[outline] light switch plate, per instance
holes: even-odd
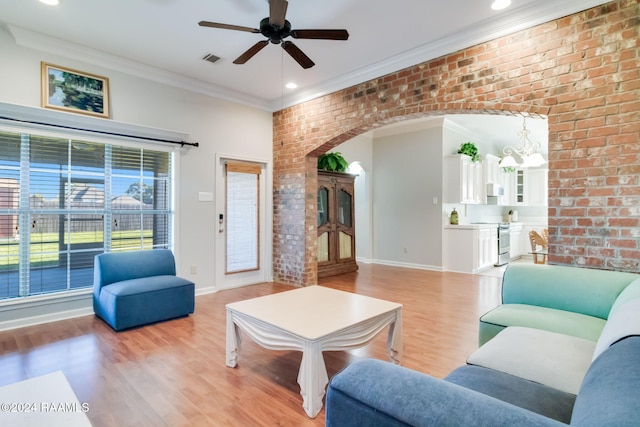
[[[213,193],[211,192],[199,192],[198,195],[198,199],[199,201],[203,201],[210,202],[214,200],[213,197]]]

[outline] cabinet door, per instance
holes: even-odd
[[[319,264],[325,263],[329,263],[333,256],[333,247],[335,246],[334,237],[334,233],[332,233],[333,224],[335,220],[335,209],[334,207],[335,193],[334,185],[330,185],[326,182],[321,182],[319,178],[318,199],[318,220],[317,224],[318,240],[317,242],[318,246],[317,260]]]
[[[480,202],[480,183],[482,179],[482,169],[478,164],[471,161],[471,157],[460,154],[445,157],[444,166],[444,203],[455,203],[476,204]]]
[[[492,257],[491,244],[491,232],[489,228],[484,228],[479,230],[478,247],[478,262],[477,267],[482,268],[488,266],[492,264],[491,255]]]
[[[503,205],[513,206],[514,205],[520,205],[524,204],[524,185],[525,179],[523,169],[516,169],[515,171],[507,172],[502,172],[504,192]]]
[[[337,214],[336,228],[337,236],[337,257],[338,261],[350,260],[355,259],[355,244],[354,208],[353,185],[348,185],[344,183],[338,183],[336,190]]]
[[[346,174],[319,172],[318,177],[317,208],[317,248],[318,278],[351,271],[356,271],[358,267],[355,258],[354,192],[354,177]]]
[[[548,192],[548,169],[527,169],[525,173],[525,201],[528,206],[547,206]]]
[[[522,249],[523,245],[521,241],[522,239],[522,226],[512,226],[510,232],[510,256],[512,259],[521,257],[523,253]]]
[[[499,163],[499,157],[487,154],[484,159],[482,165],[484,172],[484,178],[483,180],[485,185],[489,183],[501,183]]]
[[[498,230],[495,228],[491,229],[489,245],[490,247],[490,251],[489,264],[492,265],[498,263]]]

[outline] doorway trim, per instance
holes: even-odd
[[[271,282],[273,278],[273,198],[271,190],[273,186],[273,165],[271,160],[267,159],[216,153],[215,162],[215,214],[213,219],[215,232],[214,245],[214,286],[216,290],[223,290],[265,282]],[[259,223],[259,249],[260,267],[256,274],[246,275],[239,273],[231,275],[226,274],[225,232],[220,232],[219,215],[222,214],[226,215],[226,191],[225,166],[226,161],[245,162],[251,162],[262,166],[262,173],[260,190],[264,195],[261,200]],[[226,226],[226,218],[223,226]]]

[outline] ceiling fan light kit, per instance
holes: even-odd
[[[269,0],[270,16],[261,20],[259,29],[241,26],[205,21],[200,21],[199,26],[206,27],[224,29],[262,34],[267,40],[259,41],[233,61],[234,64],[244,64],[270,43],[279,44],[300,66],[306,69],[312,67],[316,64],[299,48],[293,42],[283,39],[290,37],[297,39],[338,40],[347,40],[349,35],[346,29],[292,29],[290,22],[285,19],[288,6],[287,0]]]

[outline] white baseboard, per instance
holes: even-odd
[[[209,294],[217,292],[218,290],[215,286],[211,286],[211,287],[200,288],[196,288],[195,293],[196,298],[197,296]]]
[[[77,295],[73,297],[50,297],[46,299],[42,298],[24,302],[24,301],[15,302],[11,305],[6,304],[0,309],[4,311],[10,311],[16,315],[17,318],[0,321],[0,331],[4,331],[64,320],[95,314],[91,304],[90,293],[85,292],[84,295]],[[58,305],[62,306],[66,301],[73,300],[85,299],[88,306],[74,309],[62,310],[39,315],[18,317],[21,310],[28,310],[34,307],[47,305],[49,307]],[[203,295],[217,292],[218,290],[214,286],[210,287],[196,289],[195,296]]]
[[[381,260],[373,260],[367,263],[376,264],[390,266],[425,270],[436,271],[440,271],[440,272],[444,271],[442,266],[436,266],[420,264],[400,262],[395,261]]]
[[[47,323],[91,315],[95,315],[92,307],[83,308],[63,311],[61,311],[47,314],[21,318],[0,322],[0,331],[4,331]]]

